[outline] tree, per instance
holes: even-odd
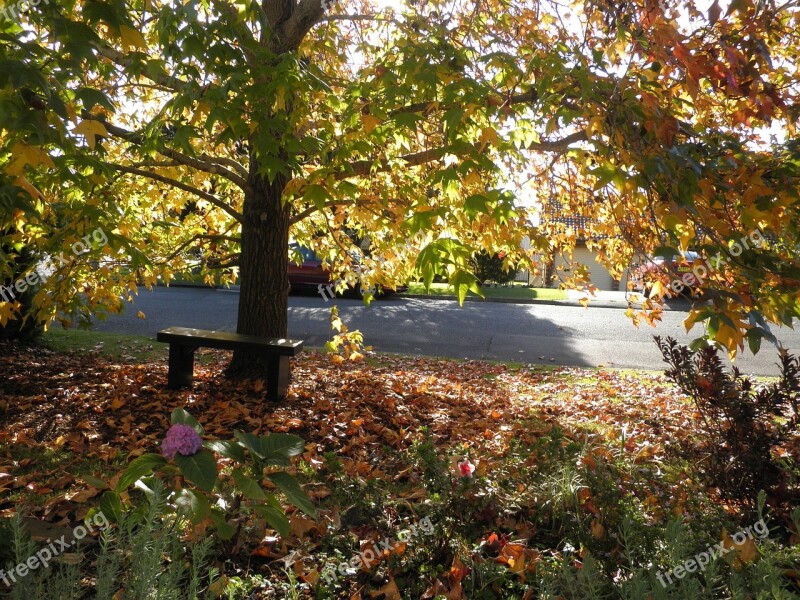
[[[31,7],[1,25],[4,58],[0,63],[0,163],[5,185],[17,190],[0,226],[21,222],[25,242],[52,252],[98,226],[108,227],[108,244],[43,286],[41,318],[56,318],[60,307],[87,303],[93,311],[119,304],[119,292],[188,269],[194,256],[206,274],[221,269],[224,279],[241,281],[238,331],[279,337],[287,334],[287,245],[291,234],[329,261],[335,276],[354,277],[349,231],[370,239],[372,246],[358,275],[366,286],[398,283],[418,272],[427,282],[444,273],[462,297],[477,285],[468,263],[477,250],[505,251],[509,263],[529,267],[534,254],[569,248],[575,237],[534,227],[512,190],[526,182],[535,198],[554,193],[577,214],[591,215],[602,258],[615,273],[623,270],[635,252],[651,253],[663,245],[723,253],[732,259],[709,276],[705,285],[723,290],[714,305],[689,317],[707,322],[710,335],[730,349],[762,339],[767,322],[786,323],[798,315],[796,90],[796,5],[735,0],[723,16],[716,2],[705,16],[690,4],[636,0],[622,4],[593,0],[567,11],[549,2],[410,2],[384,11],[369,3],[324,4],[318,0],[265,0],[257,2],[131,0],[69,1]],[[731,242],[757,228],[767,244],[730,257]],[[784,125],[788,139],[764,149],[755,145],[769,122]],[[659,303],[647,300],[638,318],[658,319]],[[251,364],[251,357],[236,353],[232,370]],[[530,255],[520,248],[525,234],[532,240]]]

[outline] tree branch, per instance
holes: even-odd
[[[252,189],[246,178],[247,172],[243,166],[229,159],[225,162],[235,163],[242,174],[236,173],[221,165],[217,158],[204,154],[199,158],[195,158],[170,148],[162,147],[156,150],[161,154],[183,165],[211,174],[218,175],[230,181],[239,187],[246,193],[251,193]],[[97,120],[103,124],[107,132],[116,137],[137,145],[141,145],[143,141],[141,135],[111,124],[106,120],[89,114],[86,118]]]
[[[246,167],[237,161],[231,158],[219,156],[220,157],[214,157],[204,153],[200,157],[199,159],[213,162],[218,164],[227,166],[235,171],[245,178],[249,177],[249,173]]]
[[[132,167],[110,163],[107,163],[113,168],[119,171],[148,178],[177,188],[196,195],[222,210],[241,223],[244,219],[243,215],[217,197],[194,187],[171,178],[148,171]]]
[[[125,69],[129,68],[135,61],[121,52],[112,47],[96,43],[95,47],[98,53],[112,62]],[[187,82],[174,76],[170,76],[166,73],[153,75],[154,74],[146,74],[142,73],[142,76],[157,84],[174,92],[180,91],[176,84],[186,85]]]
[[[197,234],[183,243],[173,252],[166,257],[165,256],[164,262],[171,260],[180,254],[181,252],[195,241],[202,239],[217,240],[222,240],[236,242],[241,242],[241,238],[239,238],[232,236],[213,234]]]
[[[392,168],[390,159],[381,159],[377,161],[363,160],[355,161],[349,164],[349,169],[335,174],[336,179],[344,179],[356,176],[365,176],[372,173],[385,172]],[[587,140],[586,131],[580,130],[557,140],[543,140],[539,142],[532,142],[525,149],[547,152],[565,152],[570,145],[578,142]],[[460,154],[450,147],[440,147],[408,154],[393,159],[404,161],[406,167],[419,166],[443,158],[447,153]]]
[[[390,112],[388,116],[393,117],[399,114],[410,113],[426,112],[430,109],[431,105],[436,103],[436,101],[428,101],[426,102],[420,102],[408,105]],[[533,88],[531,90],[517,94],[512,95],[507,97],[505,103],[509,105],[523,103],[528,103],[535,102],[538,98],[538,94]],[[447,110],[450,106],[440,106],[436,108]]]
[[[326,15],[317,20],[317,22],[346,21],[371,21],[390,22],[397,23],[395,19],[390,19],[376,15],[368,14],[338,14],[334,15]]]

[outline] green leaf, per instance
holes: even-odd
[[[140,456],[130,463],[123,473],[119,480],[115,489],[118,492],[125,490],[141,478],[152,473],[157,469],[167,464],[166,458],[159,454],[148,453]]]
[[[468,291],[472,291],[482,298],[483,296],[482,291],[474,274],[468,272],[463,270],[458,270],[450,278],[448,283],[454,287],[460,305],[462,306],[468,292]]]
[[[266,498],[266,494],[260,484],[255,480],[245,474],[242,470],[237,468],[231,473],[236,486],[243,494],[247,498],[253,500],[263,500]]]
[[[290,534],[290,523],[282,509],[267,505],[260,505],[253,508],[256,512],[266,519],[267,523],[285,538]]]
[[[102,496],[99,505],[99,509],[111,522],[119,522],[124,514],[124,507],[118,493],[111,491],[107,491]]]
[[[236,534],[236,529],[226,521],[223,511],[217,507],[212,507],[210,517],[216,528],[219,536],[223,540],[229,540]]]
[[[211,505],[206,497],[189,488],[184,488],[175,495],[174,503],[181,513],[188,518],[194,524],[198,524],[211,516]]]
[[[330,198],[330,194],[326,188],[317,184],[312,184],[307,186],[304,195],[304,200],[313,203],[316,207],[321,209]]]
[[[763,334],[760,330],[755,328],[748,330],[746,336],[748,341],[748,345],[750,350],[753,355],[757,354],[760,349]]]
[[[195,429],[199,435],[204,435],[204,430],[197,420],[193,417],[183,408],[176,408],[171,415],[171,420],[172,424],[181,424],[188,425]]]
[[[608,165],[603,165],[591,170],[590,168],[589,173],[594,176],[597,180],[594,187],[594,191],[603,188],[614,180],[617,175],[617,170],[614,166]]]
[[[689,346],[692,351],[696,352],[704,348],[708,345],[708,340],[705,336],[701,336],[691,341],[690,346]]]
[[[204,442],[203,446],[209,450],[218,454],[221,456],[234,460],[240,463],[244,463],[246,460],[246,456],[243,448],[237,441],[229,441],[213,440]]]
[[[102,490],[107,489],[111,489],[108,483],[96,477],[86,474],[88,475],[81,475],[80,478],[86,483],[98,489]]]
[[[268,477],[287,497],[290,502],[309,516],[315,519],[317,518],[315,506],[310,498],[301,487],[295,478],[287,473],[281,472],[269,474]]]
[[[234,434],[239,443],[259,458],[263,458],[261,451],[261,443],[258,437],[252,434],[243,432],[236,430]]]
[[[464,209],[467,216],[471,218],[480,213],[488,214],[490,210],[490,206],[492,202],[488,197],[482,194],[475,194],[468,197],[464,204]]]
[[[178,454],[175,457],[175,461],[184,477],[189,481],[204,490],[209,492],[213,490],[217,480],[217,464],[213,454],[207,450],[202,450],[191,456],[185,456]]]
[[[289,462],[289,458],[300,455],[304,449],[304,440],[298,436],[291,434],[275,433],[259,438],[261,454],[266,463],[281,466],[288,466]]]
[[[81,100],[84,109],[90,112],[95,105],[99,105],[107,109],[112,112],[116,112],[114,105],[104,93],[95,89],[87,87],[78,88],[78,89],[75,93],[76,98]]]

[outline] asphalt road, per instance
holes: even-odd
[[[653,334],[673,336],[687,344],[696,335],[687,335],[682,324],[688,305],[673,305],[655,329],[647,325],[635,328],[620,308],[583,307],[565,305],[468,302],[462,307],[452,300],[426,300],[394,297],[373,302],[368,308],[356,299],[336,299],[340,314],[350,329],[361,329],[367,343],[379,351],[450,357],[579,366],[633,367],[660,370],[665,366],[652,338]],[[133,305],[125,313],[96,324],[95,330],[154,336],[161,328],[180,326],[235,331],[239,291],[172,287],[141,290]],[[329,337],[330,303],[317,296],[290,296],[289,337],[305,339],[309,346],[322,346]],[[735,361],[743,371],[759,375],[777,375],[776,350],[766,342],[756,357],[747,351]],[[789,350],[800,354],[800,332],[782,328],[775,333]],[[136,318],[140,309],[147,319]],[[698,336],[701,329],[692,330]]]

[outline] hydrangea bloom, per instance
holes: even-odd
[[[459,462],[458,465],[459,470],[462,477],[471,477],[476,468],[469,460],[464,460],[466,461]]]
[[[200,436],[193,427],[183,424],[175,424],[170,427],[162,444],[162,453],[169,458],[174,458],[176,454],[180,454],[184,456],[189,456],[198,452],[202,446],[202,440]]]

